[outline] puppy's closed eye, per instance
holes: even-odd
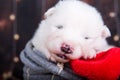
[[[55,26],[58,28],[56,29],[63,29],[63,27],[64,26],[60,25]]]
[[[91,37],[84,37],[85,40],[91,39]]]

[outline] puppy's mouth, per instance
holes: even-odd
[[[64,54],[59,54],[61,53],[57,54],[52,54],[52,56],[57,60],[55,61],[60,62],[64,63],[69,62],[69,58]]]
[[[68,59],[66,55],[62,54],[57,54],[57,56],[63,59]]]

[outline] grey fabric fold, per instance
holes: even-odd
[[[54,62],[48,60],[44,54],[34,48],[34,46],[33,46],[31,41],[29,41],[26,45],[24,50],[21,52],[20,57],[21,60],[24,64],[24,70],[23,68],[24,74],[24,79],[27,80],[52,80],[53,77],[53,80],[86,80],[81,77],[75,74],[74,73],[70,68],[68,64],[65,64],[65,66],[63,70],[59,73],[60,68],[56,65],[58,64]]]

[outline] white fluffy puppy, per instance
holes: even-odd
[[[106,26],[105,26],[100,14],[96,9],[89,5],[83,2],[76,0],[66,0],[62,1],[59,1],[57,5],[49,9],[45,14],[45,19],[40,23],[39,27],[36,32],[32,40],[32,42],[36,49],[40,51],[46,55],[48,59],[53,60],[51,61],[65,62],[69,61],[71,59],[76,59],[82,57],[86,59],[89,58],[94,58],[98,52],[108,49],[108,45],[105,39],[110,36],[110,32]]]

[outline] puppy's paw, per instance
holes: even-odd
[[[49,58],[50,61],[56,62],[56,60],[54,56],[52,54]]]
[[[91,59],[96,57],[96,51],[92,49],[93,50],[86,51],[84,52],[83,57],[85,59]]]

